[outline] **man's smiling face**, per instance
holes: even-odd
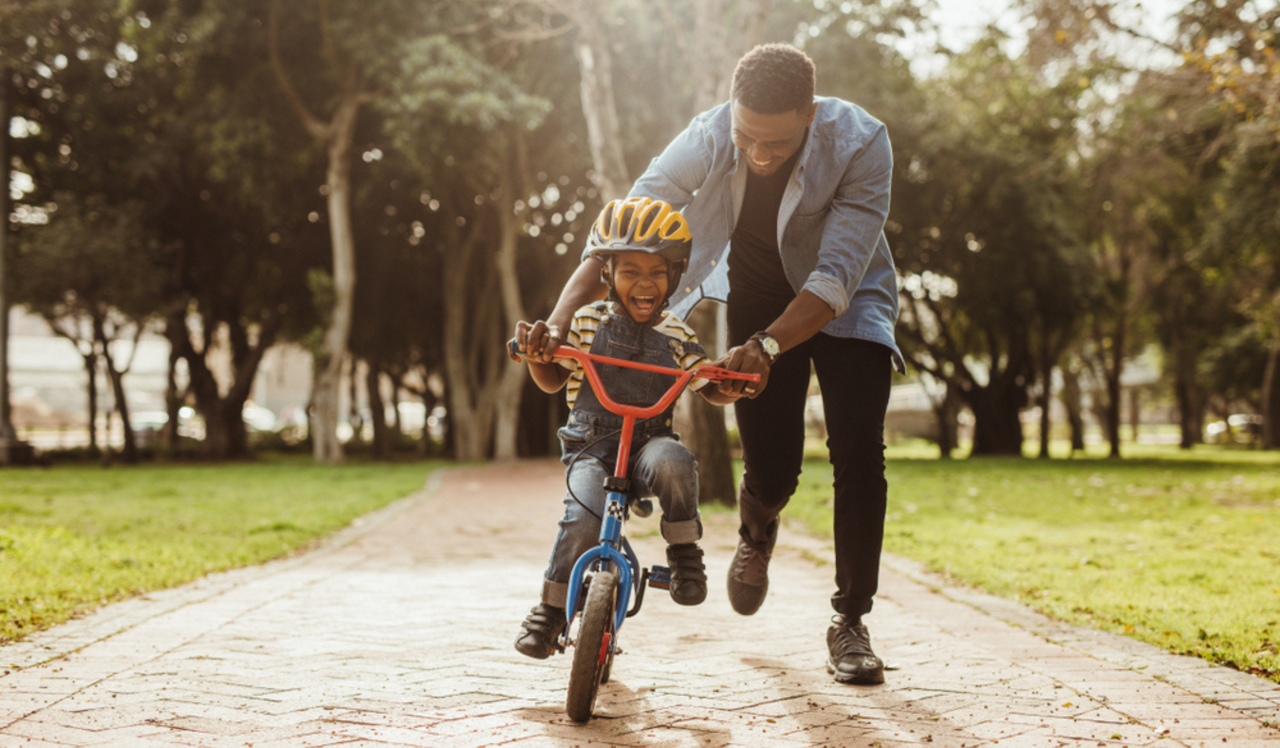
[[[663,256],[637,251],[616,253],[612,265],[612,275],[615,292],[632,319],[642,323],[651,320],[661,309],[669,290],[669,263]]]
[[[734,145],[743,153],[751,171],[760,176],[770,176],[802,146],[807,128],[812,122],[816,113],[816,102],[811,108],[772,114],[760,114],[735,101],[731,108]]]

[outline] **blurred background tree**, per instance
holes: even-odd
[[[709,0],[691,7],[664,1],[491,0],[471,3],[185,0],[0,0],[0,39],[10,191],[0,306],[20,301],[75,338],[87,371],[98,373],[102,355],[129,347],[102,338],[152,327],[170,342],[169,423],[189,401],[206,421],[201,451],[215,459],[249,454],[243,414],[266,350],[289,341],[311,352],[316,365],[308,428],[316,460],[342,460],[338,421],[371,422],[372,452],[387,458],[399,442],[401,393],[413,394],[428,414],[444,407],[446,450],[462,460],[551,453],[564,404],[531,397],[524,371],[501,356],[515,320],[548,314],[603,202],[620,194],[694,114],[725,99],[733,63],[755,41],[782,40],[804,47],[818,63],[820,93],[854,100],[887,123],[895,150],[895,186],[887,232],[901,269],[901,342],[915,378],[931,384],[944,455],[955,445],[957,412],[973,413],[973,454],[1021,454],[1025,411],[1039,406],[1040,455],[1047,456],[1052,398],[1061,397],[1076,447],[1083,445],[1083,402],[1094,403],[1113,454],[1120,454],[1124,368],[1139,354],[1158,349],[1186,448],[1201,440],[1206,419],[1243,409],[1263,414],[1267,445],[1280,447],[1280,278],[1277,271],[1280,64],[1275,53],[1276,8],[1255,0],[1186,2],[1169,34],[1138,26],[1129,3],[1040,0],[1012,5],[1012,19],[957,45],[931,24],[936,8],[923,0]],[[734,487],[721,410],[694,408],[682,427],[700,456],[707,499],[733,501]],[[692,320],[713,351],[723,350],[716,304],[700,304]],[[368,407],[351,415],[337,412],[344,382]],[[92,315],[127,323],[93,333]],[[127,358],[104,373],[119,380]]]

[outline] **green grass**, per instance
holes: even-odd
[[[1129,449],[1124,460],[1093,458],[1048,461],[993,458],[945,461],[895,456],[920,452],[891,450],[887,467],[890,489],[885,550],[919,560],[929,568],[991,592],[1019,600],[1055,618],[1128,635],[1174,652],[1187,653],[1280,681],[1280,453],[1199,448],[1188,453],[1172,448]],[[831,536],[830,469],[824,459],[807,461],[800,489],[786,512],[803,520],[816,534]]]
[[[106,602],[187,582],[209,573],[258,563],[294,552],[365,514],[420,489],[434,465],[423,463],[316,465],[302,457],[228,465],[159,465],[106,469],[96,466],[60,465],[51,469],[6,469],[0,472],[0,643],[55,625]]]

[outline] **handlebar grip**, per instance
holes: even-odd
[[[520,349],[516,339],[512,338],[507,343],[507,349],[509,357],[516,362],[520,362],[522,359],[523,353]]]

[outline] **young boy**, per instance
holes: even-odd
[[[686,219],[666,202],[635,198],[609,202],[591,229],[587,252],[602,263],[602,280],[610,287],[607,299],[578,309],[565,343],[596,354],[686,370],[700,366],[708,357],[691,329],[663,307],[688,261],[692,240]],[[604,480],[613,473],[623,418],[605,410],[574,359],[545,363],[546,328],[521,322],[517,324],[516,339],[520,349],[534,355],[527,360],[533,380],[545,392],[556,392],[568,382],[567,398],[572,412],[560,432],[569,493],[545,578],[541,600],[524,622],[515,649],[528,656],[543,659],[552,655],[566,623],[565,606],[569,576],[579,555],[597,545],[605,502]],[[678,605],[697,605],[706,598],[706,578],[702,551],[696,542],[701,538],[696,461],[672,429],[671,409],[661,415],[636,422],[628,473],[637,494],[658,496],[663,513],[660,532],[668,544],[667,559],[673,573],[669,593]],[[607,394],[618,403],[644,406],[658,401],[675,377],[605,364],[598,367]],[[714,404],[728,404],[737,398],[696,377],[689,385]]]

